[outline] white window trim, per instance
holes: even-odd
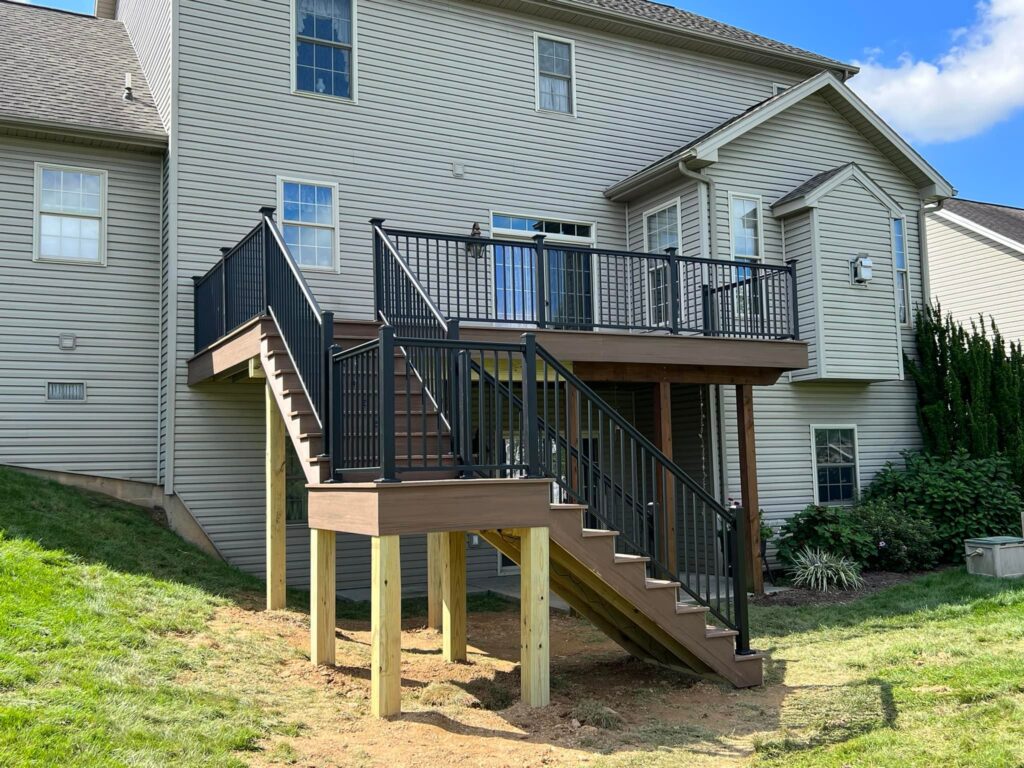
[[[735,245],[735,231],[733,211],[733,200],[745,200],[755,202],[757,207],[758,237],[758,253],[755,260],[760,263],[764,263],[764,238],[765,234],[764,226],[763,200],[761,194],[750,194],[728,191],[729,250],[732,261],[737,261]]]
[[[34,166],[33,237],[33,262],[68,264],[95,267],[107,267],[107,228],[109,215],[108,210],[108,171],[101,169],[37,162]],[[100,216],[81,215],[70,213],[55,213],[51,215],[93,219],[100,218],[99,258],[97,260],[67,259],[44,257],[40,254],[40,235],[42,184],[42,174],[44,169],[87,173],[100,176]]]
[[[340,273],[340,237],[339,214],[340,205],[339,194],[339,186],[337,182],[279,175],[277,179],[277,209],[278,213],[277,222],[283,236],[283,232],[286,221],[284,215],[283,187],[285,182],[327,187],[331,188],[333,197],[332,214],[332,226],[334,233],[332,240],[332,263],[330,267],[309,266],[296,263],[305,272]],[[324,225],[305,224],[311,226],[327,229]],[[289,222],[301,225],[301,222]]]
[[[297,33],[296,29],[297,15],[296,10],[297,0],[289,0],[290,6],[290,90],[293,95],[343,104],[358,104],[358,0],[351,0],[352,17],[351,21],[352,27],[350,87],[351,94],[349,98],[327,94],[323,94],[297,89]]]
[[[682,249],[682,201],[681,196],[669,201],[658,207],[644,211],[642,215],[643,233],[643,252],[650,252],[648,222],[649,217],[669,209],[675,206],[676,210],[676,229],[678,248]],[[653,305],[649,298],[651,289],[650,276],[656,268],[660,270],[661,266],[653,267],[648,263],[644,275],[644,288],[647,298],[647,322],[649,326],[668,327],[671,323],[671,305],[669,309],[669,315],[663,323],[655,324],[652,314]]]
[[[846,424],[810,424],[810,446],[812,470],[813,500],[813,505],[820,505],[819,497],[818,478],[817,474],[818,470],[816,450],[815,432],[819,430],[853,430],[853,435],[855,482],[855,498],[849,502],[831,503],[832,506],[849,506],[854,504],[860,499],[862,487],[861,482],[861,465],[859,453],[859,438],[857,424]]]
[[[892,258],[894,294],[898,328],[913,328],[913,321],[912,287],[910,277],[910,258],[907,225],[907,217],[902,215],[892,215],[890,222],[890,227],[892,242]],[[897,243],[895,221],[899,219],[902,223],[903,241],[903,249],[905,264],[905,268],[901,270],[897,267],[895,259]],[[906,297],[907,313],[906,320],[902,321],[899,317],[900,290],[898,276],[901,271],[906,275]]]
[[[535,111],[548,115],[559,115],[577,117],[578,106],[576,82],[577,82],[576,49],[574,40],[540,32],[533,32],[534,52]],[[566,112],[543,109],[541,105],[541,94],[540,87],[541,75],[539,67],[539,42],[541,38],[570,45],[570,86],[571,112]]]
[[[553,214],[532,214],[492,208],[488,210],[488,225],[490,229],[490,237],[497,239],[531,241],[536,234],[545,234],[545,243],[579,246],[587,248],[597,248],[597,222],[578,220],[572,217]],[[505,229],[494,227],[494,216],[503,216],[551,221],[590,226],[591,237],[579,237],[538,233],[527,233],[520,230]],[[492,314],[497,314],[497,291],[495,255],[492,249],[488,249],[489,273],[495,282],[490,294],[490,310]],[[598,324],[600,315],[600,303],[598,299],[599,277],[592,264],[591,272],[594,322]]]

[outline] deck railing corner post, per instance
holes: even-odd
[[[798,299],[797,272],[797,259],[793,259],[788,263],[790,284],[791,322],[790,335],[793,340],[800,340],[799,310]]]
[[[547,273],[545,240],[546,236],[542,234],[538,234],[532,237],[534,243],[536,259],[535,270],[535,282],[536,288],[534,300],[536,305],[535,309],[537,328],[545,328],[547,320],[547,289],[546,285]]]
[[[522,391],[523,413],[522,417],[525,422],[526,461],[528,477],[541,477],[541,472],[539,456],[540,442],[538,423],[537,394],[537,351],[535,334],[523,334],[523,358]]]
[[[745,512],[741,509],[734,509],[731,555],[732,559],[732,587],[734,606],[734,616],[736,628],[738,634],[736,638],[736,654],[741,655],[747,655],[751,653],[749,631],[749,623],[747,606],[748,582],[746,550],[747,545],[745,526],[743,522],[746,518]]]
[[[393,326],[385,325],[379,329],[379,352],[378,367],[380,404],[379,405],[379,449],[381,468],[381,477],[379,482],[397,482],[396,465],[395,410],[395,334]]]
[[[670,298],[670,331],[674,334],[679,333],[679,327],[681,303],[681,295],[679,277],[678,252],[678,248],[674,247],[670,247],[665,250],[668,258]]]

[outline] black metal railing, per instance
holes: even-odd
[[[374,220],[375,236],[385,240],[408,268],[408,273],[441,316],[450,321],[520,325],[577,330],[617,330],[654,331],[756,339],[799,339],[794,263],[785,266],[678,256],[675,248],[662,253],[629,252],[550,243],[540,234],[528,241],[438,234],[383,227],[382,220]],[[376,288],[378,311],[403,298],[381,268]]]
[[[273,318],[305,392],[321,425],[327,424],[330,408],[327,383],[327,353],[333,342],[333,313],[321,309],[273,220],[274,207],[262,207],[260,223],[234,246],[222,250],[221,259],[204,275],[194,277],[194,346],[197,353],[255,318],[268,315]]]

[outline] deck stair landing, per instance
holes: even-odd
[[[684,666],[699,672],[711,672],[719,675],[738,687],[750,687],[762,684],[763,654],[739,655],[735,653],[735,631],[708,624],[707,607],[679,602],[677,582],[647,578],[647,558],[617,553],[614,547],[618,532],[584,528],[585,505],[553,503],[550,507],[551,567],[551,588],[574,609],[631,654],[642,659],[670,666]],[[520,559],[519,541],[515,531],[481,531],[481,535],[494,547],[518,563]]]

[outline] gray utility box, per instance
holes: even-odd
[[[965,540],[965,555],[969,573],[1002,578],[1024,577],[1024,538],[1005,536]]]

